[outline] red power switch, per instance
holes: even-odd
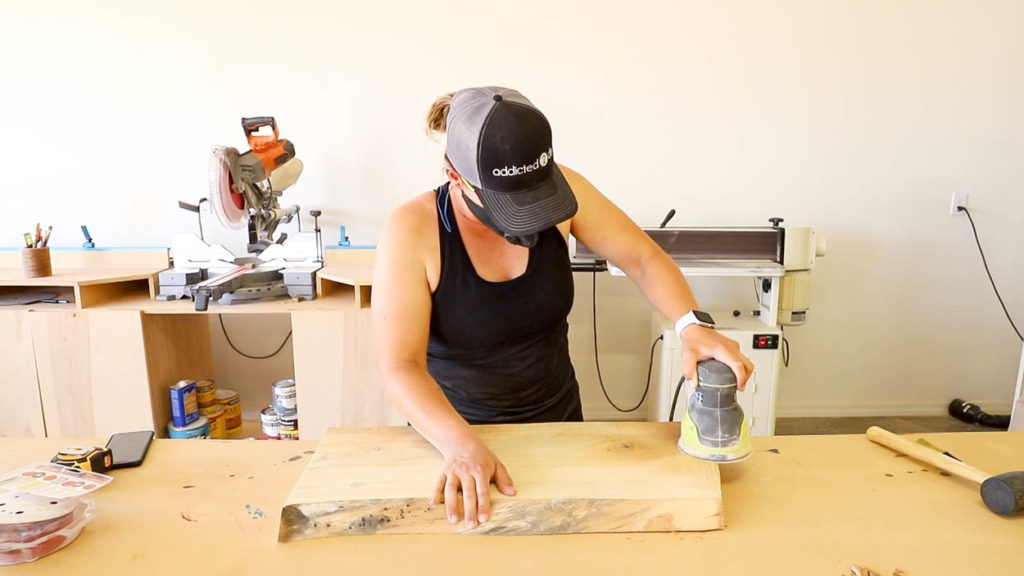
[[[778,349],[778,336],[774,334],[754,334],[752,345],[754,349]]]

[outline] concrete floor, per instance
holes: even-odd
[[[942,416],[904,416],[817,418],[777,418],[776,423],[775,435],[863,434],[869,426],[876,425],[895,433],[940,432],[981,431],[996,431],[997,429],[963,422],[947,415]]]

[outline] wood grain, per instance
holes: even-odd
[[[165,421],[154,421],[148,378],[141,314],[137,311],[97,311],[89,311],[90,382],[95,420],[95,435],[105,437],[117,432],[137,430],[158,430],[165,425]]]
[[[45,431],[30,323],[27,311],[13,311],[0,309],[0,388],[4,394],[4,399],[0,404],[0,436],[5,437],[32,436],[43,436]]]
[[[91,436],[95,433],[95,419],[91,386],[91,363],[89,343],[89,316],[81,312],[33,311],[28,313],[39,382],[39,394],[42,403],[47,435],[64,437]]]
[[[387,399],[376,364],[376,357],[373,349],[369,310],[350,307],[346,310],[295,311],[291,313],[295,378],[300,419],[300,438],[318,440],[328,428],[341,426],[352,427],[370,426],[382,423],[404,426],[405,420]]]
[[[50,250],[53,269],[82,268],[168,268],[168,249],[138,250],[71,250],[56,248]],[[17,251],[0,251],[0,268],[20,268],[20,257]]]
[[[196,379],[213,377],[214,369],[211,349],[209,323],[210,316],[193,314],[148,314],[142,313],[142,330],[153,420],[157,437],[167,437],[166,424],[171,418],[170,404],[168,387],[181,379]]]
[[[725,527],[718,466],[685,456],[677,449],[678,423],[607,422],[476,426],[476,431],[507,467],[519,493],[509,498],[492,489],[492,520],[474,529],[447,522],[443,506],[429,507],[428,498],[443,461],[437,451],[410,427],[329,430],[283,507],[279,540],[287,541],[347,534],[558,534],[571,533],[702,531]]]
[[[351,248],[349,249],[328,249],[324,251],[324,263],[326,267],[342,266],[367,267],[371,268],[374,267],[376,248]]]

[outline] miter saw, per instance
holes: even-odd
[[[173,234],[171,243],[173,268],[160,273],[157,300],[192,298],[198,311],[207,310],[210,300],[226,304],[249,300],[281,296],[304,299],[315,299],[315,273],[322,265],[318,232],[299,232],[289,240],[286,233],[275,234],[279,223],[288,223],[300,215],[298,205],[280,207],[278,200],[283,191],[295,183],[304,168],[290,141],[280,138],[274,117],[242,118],[241,123],[251,149],[243,153],[232,147],[213,147],[210,161],[210,204],[219,221],[227,228],[237,230],[248,227],[247,251],[254,256],[236,257],[221,245],[210,245],[194,234]],[[180,203],[183,208],[199,210],[196,206]]]

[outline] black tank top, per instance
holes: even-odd
[[[454,407],[470,424],[524,422],[582,421],[582,412],[578,386],[568,352],[568,316],[573,304],[574,288],[567,246],[561,233],[555,226],[542,232],[536,245],[530,248],[527,269],[521,276],[502,282],[489,282],[478,276],[461,239],[446,184],[436,190],[441,264],[440,280],[432,296],[432,309],[427,359],[428,370]]]

